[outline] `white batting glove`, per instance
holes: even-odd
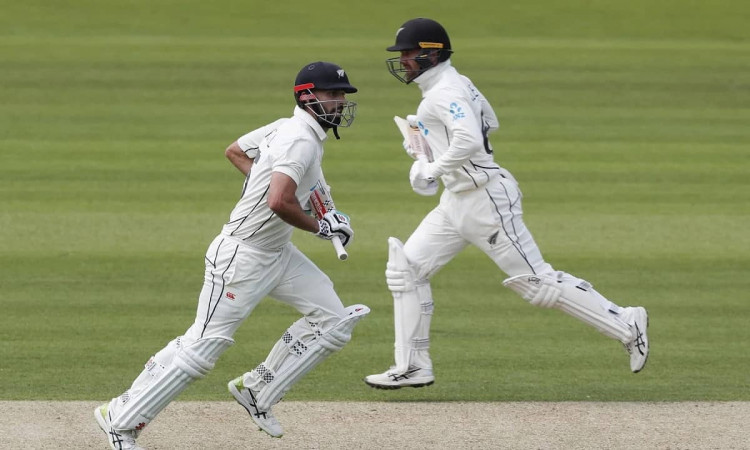
[[[354,232],[350,225],[350,219],[347,215],[337,210],[333,210],[326,213],[318,222],[319,226],[319,230],[315,235],[326,240],[331,240],[335,236],[339,237],[343,246],[345,247],[350,243],[353,238]]]
[[[417,159],[417,155],[416,154],[413,150],[410,144],[409,139],[404,139],[402,143],[402,145],[408,156],[415,160]]]
[[[429,164],[425,158],[418,158],[413,164],[410,170],[410,183],[414,192],[420,195],[427,196],[435,195],[438,190],[438,183],[432,174],[429,168]]]

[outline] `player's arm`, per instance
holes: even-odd
[[[254,161],[242,149],[237,140],[225,149],[225,155],[227,158],[243,175],[247,176],[251,169]]]
[[[317,233],[319,230],[318,220],[305,213],[296,196],[297,184],[291,177],[281,172],[274,171],[271,176],[271,180],[268,195],[268,207],[280,218],[291,225],[306,231]]]
[[[438,158],[434,162],[429,164],[429,170],[435,178],[458,169],[478,152],[485,152],[485,141],[480,121],[467,102],[460,100],[445,102],[433,106],[441,121],[446,127],[451,138],[448,149]]]
[[[258,157],[262,141],[276,131],[281,125],[289,119],[283,118],[247,133],[239,138],[228,147],[225,151],[225,155],[230,162],[236,167],[246,176],[249,174],[256,157]]]

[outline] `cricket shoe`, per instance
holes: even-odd
[[[649,341],[647,336],[648,316],[646,309],[641,307],[626,308],[626,314],[630,314],[628,322],[635,336],[632,341],[624,345],[626,350],[630,355],[630,366],[633,373],[637,373],[643,369],[647,361],[649,353]]]
[[[111,418],[109,412],[109,404],[106,403],[94,409],[94,415],[97,422],[102,431],[107,435],[109,445],[114,450],[145,450],[141,447],[137,446],[135,439],[137,433],[133,431],[121,430],[116,430],[111,427]]]
[[[257,392],[245,387],[242,380],[242,375],[228,383],[228,390],[233,395],[237,402],[245,408],[250,415],[251,418],[261,430],[273,437],[279,438],[283,436],[283,430],[281,425],[271,412],[270,410],[264,411],[257,408]]]
[[[392,367],[386,372],[379,374],[370,375],[364,378],[364,382],[371,387],[379,389],[398,389],[404,387],[413,387],[415,388],[432,385],[434,382],[434,377],[431,369],[423,369],[415,366],[411,366],[404,372],[396,372],[395,367]]]

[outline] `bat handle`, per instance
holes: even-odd
[[[334,236],[331,241],[333,245],[339,259],[343,261],[344,260],[348,259],[348,254],[345,249],[339,237],[338,236]]]

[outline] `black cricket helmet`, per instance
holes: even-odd
[[[338,65],[328,62],[319,61],[305,65],[299,72],[295,80],[294,90],[295,100],[300,108],[308,108],[317,118],[318,123],[325,128],[333,128],[334,134],[338,140],[337,126],[346,127],[351,126],[356,114],[356,102],[341,100],[319,100],[313,91],[317,90],[342,91],[346,93],[355,93],[359,90],[351,84],[345,71]]]
[[[406,21],[397,31],[395,44],[387,48],[386,51],[398,52],[409,50],[422,49],[413,59],[417,63],[420,69],[417,73],[409,72],[401,63],[400,57],[388,58],[386,62],[390,73],[403,82],[408,84],[427,70],[441,62],[448,60],[452,52],[450,39],[444,27],[436,21],[428,18],[417,18]]]

